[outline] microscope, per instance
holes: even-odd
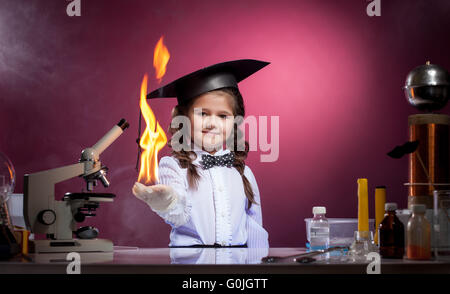
[[[93,227],[82,227],[77,229],[76,223],[83,222],[86,217],[94,216],[95,209],[99,207],[100,202],[113,202],[114,194],[106,193],[92,193],[99,179],[105,188],[110,185],[106,177],[107,167],[101,165],[99,155],[116,140],[130,124],[123,119],[91,147],[83,150],[79,163],[30,174],[24,174],[24,202],[23,211],[26,225],[33,234],[46,234],[46,239],[32,241],[35,253],[66,252],[108,252],[113,251],[113,243],[109,240],[97,238],[98,230]],[[83,177],[87,186],[87,192],[75,193],[66,193],[61,202],[55,199],[55,184],[75,177]],[[73,238],[74,233],[77,238]]]

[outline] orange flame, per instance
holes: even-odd
[[[157,121],[153,112],[146,100],[148,76],[146,74],[143,79],[141,86],[140,99],[140,108],[146,124],[146,128],[140,139],[139,145],[143,150],[140,160],[140,167],[138,181],[144,180],[145,184],[158,182],[158,165],[157,161],[158,157],[158,153],[164,146],[167,142],[167,137],[163,130]],[[163,45],[163,36],[162,36],[155,47],[153,64],[155,68],[158,82],[160,82],[166,71],[166,66],[170,58],[170,55],[167,48]]]
[[[163,43],[163,36],[161,36],[155,48],[154,53],[154,58],[153,65],[155,69],[156,73],[156,78],[158,79],[158,83],[160,83],[162,78],[165,74],[166,70],[166,66],[170,58],[170,56],[169,52],[167,48]]]
[[[140,145],[143,150],[140,160],[140,169],[138,179],[138,183],[144,178],[145,184],[158,182],[158,171],[157,156],[159,151],[163,148],[167,141],[166,135],[157,121],[153,112],[146,100],[147,90],[147,84],[148,76],[145,75],[141,84],[140,101],[140,108],[144,119],[146,123],[146,128],[140,139]]]

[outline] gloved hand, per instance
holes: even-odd
[[[161,212],[169,210],[177,202],[178,198],[176,193],[172,187],[164,185],[158,184],[159,185],[146,186],[138,182],[136,182],[131,190],[136,197],[145,202],[154,210],[161,211]]]

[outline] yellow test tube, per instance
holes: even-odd
[[[358,186],[358,231],[362,232],[363,231],[369,231],[369,225],[368,202],[368,180],[365,178],[361,178],[357,180]]]
[[[28,245],[30,232],[28,230],[24,230],[22,233],[22,254],[28,254]]]

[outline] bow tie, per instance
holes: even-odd
[[[235,159],[234,151],[229,153],[221,156],[216,156],[203,154],[202,157],[202,161],[200,161],[200,163],[203,169],[208,169],[214,166],[223,166],[232,167]]]

